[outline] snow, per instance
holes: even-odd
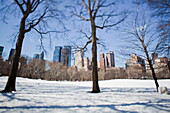
[[[18,77],[16,83],[17,87],[17,91],[12,93],[4,93],[0,94],[0,113],[20,113],[18,112],[25,113],[61,113],[122,113],[126,112],[133,113],[144,112],[149,113],[153,112],[154,113],[166,113],[170,112],[170,95],[164,95],[166,94],[161,95],[156,92],[155,86],[153,80],[137,80],[119,79],[103,81],[99,82],[101,93],[88,93],[88,91],[91,91],[92,82],[88,81],[82,82],[56,81],[37,80],[22,78]],[[167,80],[158,80],[160,86],[166,86],[170,92],[170,79]],[[0,90],[3,90],[7,81],[7,77],[0,77]]]

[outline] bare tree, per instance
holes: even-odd
[[[42,44],[43,35],[46,34],[53,32],[59,32],[55,30],[54,31],[50,31],[46,29],[49,25],[49,21],[50,23],[51,19],[54,19],[54,21],[58,21],[61,23],[63,22],[58,18],[61,14],[61,13],[57,8],[59,1],[53,0],[12,0],[14,1],[9,0],[3,1],[5,0],[1,0],[1,3],[5,4],[3,5],[5,6],[0,9],[1,13],[2,20],[6,21],[6,16],[7,18],[10,14],[19,15],[17,14],[21,15],[19,29],[17,39],[16,46],[13,58],[10,72],[9,76],[8,81],[5,88],[2,92],[9,92],[16,91],[15,85],[16,81],[16,77],[18,68],[18,64],[21,52],[23,41],[26,33],[31,32],[29,31],[33,30],[40,34],[40,39]]]
[[[135,18],[131,18],[131,23],[125,27],[124,32],[125,37],[122,39],[125,41],[126,45],[123,45],[123,49],[124,54],[128,52],[129,55],[131,52],[136,53],[140,56],[144,57],[148,63],[151,70],[153,79],[154,79],[157,91],[158,91],[159,84],[158,84],[154,68],[153,67],[153,60],[151,56],[151,54],[154,55],[159,49],[159,47],[162,42],[162,38],[160,34],[159,34],[155,28],[155,27],[154,23],[151,23],[151,21],[144,11],[140,12],[140,10],[137,10],[132,17],[134,17]],[[154,21],[153,19],[152,21]]]
[[[147,0],[147,2],[150,7],[153,11],[153,15],[159,20],[158,27],[159,32],[164,36],[162,38],[163,42],[160,47],[161,49],[161,53],[169,54],[168,53],[168,47],[170,47],[169,43],[170,44],[169,36],[170,38],[170,19],[169,21],[170,13],[170,1],[168,0]]]
[[[110,28],[115,26],[124,21],[126,17],[125,12],[116,12],[119,10],[115,10],[114,6],[115,8],[116,1],[106,0],[82,0],[81,2],[77,1],[77,6],[72,6],[73,10],[73,15],[74,15],[87,22],[89,22],[91,29],[91,36],[85,36],[90,40],[88,41],[87,41],[84,48],[89,44],[92,43],[92,76],[93,84],[92,93],[96,93],[100,92],[100,90],[98,82],[98,78],[97,61],[97,40],[98,40],[96,31],[99,29]],[[115,19],[115,21],[114,22],[113,17],[119,17],[119,19]]]

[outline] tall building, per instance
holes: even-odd
[[[100,62],[99,60],[100,64],[100,69],[105,69],[105,62],[104,53],[101,52],[100,55]]]
[[[113,51],[108,52],[110,53],[106,53],[106,67],[109,67],[107,68],[111,67],[115,67],[114,53]]]
[[[60,46],[55,46],[55,50],[53,56],[53,61],[55,61],[60,62],[61,60],[61,51],[62,47]]]
[[[90,58],[86,57],[84,59],[84,67],[85,71],[88,71],[89,69],[89,59]]]
[[[74,64],[75,66],[78,70],[83,68],[84,64],[83,63],[83,55],[82,51],[77,51],[75,55],[75,60]]]
[[[69,49],[65,48],[64,48],[62,49],[61,50],[61,64],[65,65],[69,65]]]
[[[40,57],[40,55],[38,54],[34,54],[33,58],[35,59],[39,59]]]
[[[126,62],[125,67],[126,65],[126,68],[130,66],[131,62],[131,59],[127,59]]]
[[[68,66],[71,66],[71,46],[65,46],[63,47],[69,50],[68,62]]]
[[[11,49],[10,52],[8,59],[8,61],[11,61],[15,51],[15,49]]]
[[[40,55],[40,59],[43,60],[44,60],[44,52],[42,51]]]
[[[3,51],[4,47],[2,46],[0,46],[0,56],[2,56]]]
[[[135,64],[138,64],[142,66],[143,67],[145,67],[145,60],[135,54],[133,54],[130,59],[127,59],[126,62],[126,68],[131,66]]]

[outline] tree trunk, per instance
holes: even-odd
[[[92,93],[96,93],[100,92],[99,86],[98,83],[98,77],[97,62],[97,51],[96,36],[96,27],[94,21],[94,19],[91,23],[92,31],[92,72],[93,86]]]
[[[149,63],[150,68],[152,72],[152,76],[154,80],[156,87],[158,93],[158,91],[159,85],[157,81],[156,75],[151,61],[149,57],[149,55],[146,47],[144,43],[144,41],[141,41],[144,48],[144,49],[147,59]]]
[[[156,86],[157,92],[158,92],[159,85],[157,81],[156,75],[152,64],[151,60],[148,59],[150,68],[151,69],[153,78]]]
[[[23,17],[20,23],[20,28],[18,37],[15,50],[14,55],[12,61],[12,63],[10,71],[8,80],[5,88],[2,92],[9,92],[16,91],[15,85],[16,81],[16,77],[18,69],[19,60],[21,52],[22,46],[23,41],[25,33],[25,18]]]

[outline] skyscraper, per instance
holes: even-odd
[[[55,50],[53,56],[53,61],[55,61],[60,62],[61,60],[61,51],[62,47],[60,46],[55,46]]]
[[[44,52],[42,51],[40,55],[40,59],[43,60],[44,60]]]
[[[65,48],[64,48],[62,49],[61,50],[61,64],[65,65],[69,65],[69,49]]]
[[[100,62],[99,60],[100,64],[100,69],[105,69],[105,62],[104,53],[101,52],[100,55]]]
[[[76,68],[77,66],[77,69],[82,69],[83,67],[83,56],[82,51],[77,51],[75,55],[75,61],[74,64]]]
[[[11,61],[15,51],[15,49],[11,49],[10,52],[9,56],[8,61]]]
[[[68,66],[71,66],[71,46],[65,46],[63,47],[69,50],[68,62]]]
[[[2,56],[3,51],[4,47],[2,46],[0,46],[0,56]]]
[[[115,67],[114,53],[113,51],[108,52],[110,53],[106,53],[106,66],[109,67]]]

